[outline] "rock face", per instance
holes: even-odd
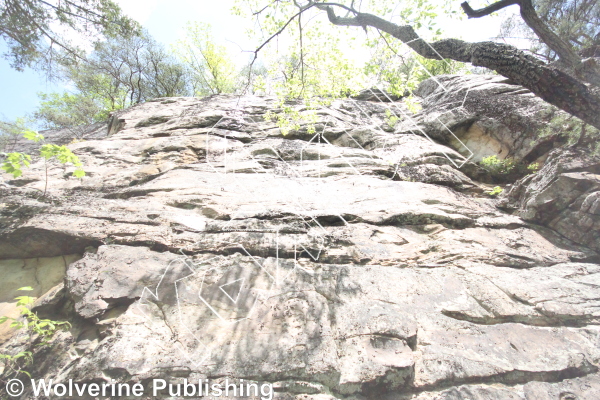
[[[572,150],[567,152],[555,151],[549,157],[545,165],[537,174],[528,176],[515,184],[503,199],[503,206],[509,209],[513,209],[523,219],[548,226],[565,237],[575,242],[596,250],[600,250],[600,160],[590,156],[581,151]]]
[[[49,196],[39,195],[45,184],[40,163],[1,189],[0,268],[11,276],[21,274],[26,259],[71,255],[59,281],[35,286],[39,315],[69,321],[73,325],[35,353],[31,375],[60,382],[139,383],[147,388],[158,378],[177,384],[197,380],[270,383],[277,399],[555,400],[600,398],[600,279],[598,223],[598,169],[577,167],[577,154],[551,155],[543,169],[514,185],[500,206],[484,192],[490,188],[477,180],[486,173],[465,159],[456,137],[480,155],[500,154],[529,159],[544,158],[550,149],[540,144],[525,112],[507,112],[516,103],[537,109],[539,102],[498,77],[442,78],[448,87],[477,93],[478,112],[471,103],[447,113],[455,123],[442,132],[444,95],[429,81],[421,88],[424,110],[414,117],[402,103],[346,100],[318,110],[315,126],[303,125],[285,136],[263,116],[276,108],[274,99],[255,97],[168,98],[142,104],[114,115],[105,137],[71,144],[88,174],[82,181],[68,176],[72,168],[53,164],[49,170]],[[27,344],[21,332],[3,343],[2,353],[16,354]],[[510,99],[494,114],[484,114],[504,97]],[[12,299],[11,285],[3,284],[2,298]],[[34,398],[29,387],[20,398]],[[388,117],[394,113],[402,117],[395,122]],[[158,397],[183,398],[165,393]]]
[[[510,157],[518,161],[533,162],[543,162],[555,143],[559,138],[553,128],[546,126],[550,118],[564,113],[549,105],[521,86],[513,84],[503,76],[466,76],[444,75],[422,82],[416,93],[423,98],[424,112],[416,118],[420,128],[434,138],[450,145],[466,156],[471,156],[474,162],[490,155],[496,155],[501,159]]]

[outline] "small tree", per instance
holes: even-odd
[[[19,296],[15,298],[22,318],[0,317],[0,324],[10,322],[10,327],[17,329],[26,329],[27,335],[27,349],[14,355],[4,354],[0,354],[0,359],[4,364],[4,370],[0,378],[14,378],[21,374],[30,375],[24,368],[33,363],[33,350],[34,342],[38,341],[37,346],[47,346],[53,335],[60,329],[67,329],[72,325],[68,322],[64,321],[56,321],[48,319],[42,319],[30,309],[35,300],[32,296]],[[33,287],[23,287],[16,290],[19,291],[32,291]]]
[[[66,164],[70,163],[78,168],[71,174],[79,179],[85,176],[85,171],[81,168],[82,164],[77,156],[66,146],[60,146],[53,144],[44,144],[40,147],[39,156],[44,159],[45,173],[45,184],[43,196],[46,195],[48,184],[48,174],[49,166],[48,162],[54,158],[62,164]],[[16,178],[22,175],[22,168],[30,166],[31,159],[30,155],[18,152],[8,153],[5,160],[0,168]],[[28,130],[23,133],[24,138],[37,143],[44,140],[44,136],[32,130]]]
[[[140,36],[112,39],[98,44],[85,62],[66,63],[63,67],[63,78],[71,83],[75,89],[70,93],[40,93],[41,103],[34,116],[47,128],[56,129],[68,128],[74,130],[76,134],[80,131],[79,127],[106,120],[110,112],[158,97],[186,96],[191,93],[190,72],[146,33]]]

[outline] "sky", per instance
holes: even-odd
[[[233,55],[247,58],[249,53],[242,52],[252,50],[256,44],[247,39],[246,29],[251,28],[252,22],[244,18],[232,15],[230,10],[234,3],[234,0],[116,0],[126,14],[141,23],[156,40],[168,46],[183,37],[183,29],[188,21],[206,22],[212,25],[214,37],[229,48]],[[62,84],[46,82],[43,76],[32,70],[18,72],[10,68],[8,61],[0,58],[0,117],[11,119],[32,113],[38,104],[37,92],[63,91],[66,87]],[[440,21],[440,25],[448,37],[460,37],[468,41],[480,41],[497,36],[502,18],[485,18],[460,21]],[[0,54],[7,48],[0,38]],[[519,10],[506,10],[511,13]]]

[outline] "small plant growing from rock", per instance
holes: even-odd
[[[481,160],[480,164],[494,175],[507,175],[514,171],[516,166],[516,163],[512,158],[500,159],[495,155],[491,155],[493,156],[486,157]]]
[[[540,167],[539,163],[532,163],[527,166],[527,170],[532,174],[536,173],[540,168]]]
[[[34,312],[30,309],[36,298],[24,295],[16,297],[17,303],[21,316],[20,318],[5,317],[0,317],[0,325],[10,321],[10,328],[27,329],[27,350],[22,351],[14,355],[0,354],[0,358],[3,362],[3,370],[0,374],[0,378],[11,378],[23,374],[30,376],[30,374],[23,369],[33,363],[33,346],[47,346],[53,335],[60,329],[66,329],[70,328],[71,324],[65,321],[55,321],[48,319],[42,319]],[[20,291],[33,291],[32,287],[24,287],[17,289]]]
[[[407,97],[404,99],[404,103],[409,111],[413,114],[415,114],[422,110],[422,107],[419,101],[416,97],[411,94],[411,95]]]
[[[45,185],[43,195],[46,195],[48,183],[48,171],[49,167],[48,162],[52,159],[56,159],[62,164],[70,163],[78,168],[72,174],[79,179],[85,176],[85,171],[81,168],[82,164],[77,156],[67,147],[63,145],[61,146],[53,144],[43,144],[39,151],[39,155],[44,159],[45,165]],[[3,170],[17,178],[22,175],[22,168],[30,166],[31,159],[30,155],[18,152],[14,152],[6,155],[6,159],[0,167]],[[23,137],[36,143],[44,140],[44,136],[32,130],[24,130]]]
[[[497,196],[503,192],[503,190],[500,186],[496,186],[490,191],[486,193],[492,197],[496,197]]]
[[[317,101],[311,102],[307,100],[303,109],[299,109],[288,104],[284,101],[280,101],[281,112],[268,111],[264,117],[265,121],[274,122],[280,129],[283,136],[285,136],[292,131],[297,131],[301,129],[303,123],[306,124],[307,134],[314,134],[316,131],[316,124],[318,117],[316,111],[320,105],[328,105],[329,103],[323,100],[322,102]]]
[[[388,109],[387,108],[385,112],[386,116],[385,121],[388,126],[393,130],[399,121],[399,118],[395,115]]]

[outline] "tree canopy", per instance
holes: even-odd
[[[189,23],[186,28],[186,36],[174,46],[174,51],[177,56],[188,68],[192,74],[191,78],[194,88],[194,94],[198,96],[203,96],[214,94],[231,93],[235,91],[237,74],[236,67],[225,46],[218,44],[213,37],[210,25],[198,23]]]
[[[535,34],[537,38],[556,54],[558,62],[550,64],[511,45],[487,41],[472,43],[457,39],[441,39],[435,35],[426,36],[418,33],[429,20],[435,19],[436,14],[425,0],[414,0],[402,5],[403,9],[410,9],[414,13],[420,13],[420,18],[412,19],[409,11],[399,11],[402,16],[400,24],[392,21],[395,11],[387,1],[374,1],[360,2],[350,1],[330,2],[318,0],[308,0],[304,2],[280,0],[273,1],[245,0],[237,7],[246,6],[248,10],[247,14],[257,19],[264,34],[265,40],[256,49],[255,55],[285,31],[299,25],[299,30],[305,32],[306,28],[301,26],[301,21],[312,19],[316,12],[324,12],[332,25],[342,27],[355,27],[367,31],[371,29],[389,43],[396,41],[402,42],[423,58],[440,61],[448,59],[490,69],[525,87],[546,101],[596,127],[600,127],[600,68],[597,60],[592,58],[584,59],[569,42],[564,40],[541,19],[534,8],[531,0],[502,0],[481,9],[474,9],[466,2],[461,5],[468,18],[481,18],[509,6],[518,6],[522,20]],[[442,12],[449,2],[436,2],[437,9]]]
[[[533,5],[541,20],[560,37],[566,41],[583,57],[600,56],[600,2],[593,0],[536,0]],[[530,50],[533,54],[538,55],[546,61],[557,61],[558,54],[534,33],[521,18],[511,17],[504,22],[501,37],[514,37],[525,38],[531,43]]]
[[[81,38],[93,41],[109,37],[128,36],[139,31],[139,25],[134,21],[123,14],[119,6],[112,0],[1,0],[0,4],[0,37],[6,42],[8,50],[3,56],[10,61],[12,67],[18,70],[34,66],[49,70],[59,61],[66,58],[81,58],[81,49],[71,38],[76,35]]]
[[[450,0],[377,0],[328,2],[324,0],[237,0],[234,11],[256,20],[255,34],[259,43],[246,66],[236,63],[229,51],[213,37],[209,24],[189,23],[185,37],[169,49],[164,48],[122,13],[112,0],[69,0],[56,3],[45,0],[4,0],[0,5],[0,34],[10,46],[6,56],[18,70],[28,65],[53,66],[55,75],[64,78],[72,88],[68,93],[41,94],[42,102],[35,115],[49,127],[78,126],[105,119],[109,112],[158,97],[250,92],[277,94],[281,99],[302,98],[309,107],[327,99],[346,96],[376,84],[398,97],[408,97],[421,81],[435,74],[472,72],[472,66],[488,68],[527,88],[542,99],[596,127],[600,126],[600,63],[596,53],[599,39],[600,6],[595,1],[523,0],[501,0],[476,10],[467,1],[460,5]],[[533,43],[529,53],[500,42],[471,42],[444,37],[436,22],[442,16],[482,18],[509,6],[519,7],[520,18],[505,25],[505,35],[517,28],[527,32]],[[68,40],[70,31],[83,33],[96,40],[92,51],[87,53]],[[354,40],[365,31],[367,48],[357,48]]]
[[[166,50],[146,33],[138,36],[115,38],[97,44],[94,51],[87,55],[85,60],[62,64],[61,76],[75,88],[69,93],[40,93],[41,104],[35,114],[46,128],[63,128],[80,126],[106,120],[110,112],[159,97],[185,96],[193,94],[190,75],[185,66],[180,63]]]

